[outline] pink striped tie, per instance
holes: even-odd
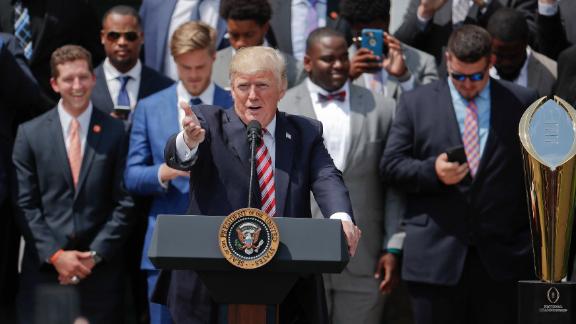
[[[274,217],[276,210],[275,194],[274,175],[271,158],[268,150],[263,140],[261,144],[258,148],[256,155],[257,163],[257,172],[259,185],[261,196],[261,210],[267,213],[269,216]]]
[[[464,125],[463,142],[466,155],[471,176],[474,177],[476,174],[479,165],[480,159],[480,149],[478,121],[478,109],[476,105],[472,99],[467,106],[465,120]]]

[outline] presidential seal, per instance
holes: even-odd
[[[264,212],[258,209],[252,208],[244,208],[235,211],[226,217],[220,226],[219,235],[219,247],[224,257],[234,266],[244,269],[253,269],[258,268],[266,264],[273,258],[277,251],[279,243],[279,233],[276,223]]]

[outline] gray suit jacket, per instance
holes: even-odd
[[[344,181],[349,191],[356,223],[362,231],[362,235],[356,255],[351,260],[347,267],[350,272],[356,275],[373,275],[385,240],[385,221],[384,214],[387,207],[385,203],[386,188],[379,178],[378,166],[384,147],[395,109],[395,102],[387,98],[372,95],[369,90],[350,84],[350,134],[351,138],[344,170],[342,170]],[[279,110],[316,119],[306,81],[294,88],[289,90],[279,104]],[[323,218],[316,202],[312,199],[312,215],[316,218]],[[386,216],[394,217],[399,215],[394,214]]]
[[[217,52],[215,62],[212,69],[212,79],[216,84],[225,89],[230,89],[229,71],[229,67],[234,51],[232,47],[228,47]],[[286,64],[288,84],[288,88],[294,87],[296,85],[304,78],[305,74],[303,68],[302,63],[296,60],[292,55],[282,52],[286,60]]]
[[[438,73],[436,64],[433,56],[403,43],[402,46],[405,62],[407,68],[415,78],[415,86],[423,84],[426,84],[438,79]],[[386,84],[387,92],[387,96],[398,100],[403,91],[399,81],[394,77],[389,74]],[[368,88],[363,75],[354,80],[354,84],[367,88]],[[351,59],[357,50],[355,46],[353,45],[349,47],[349,55]]]
[[[539,96],[543,96],[552,94],[557,77],[557,63],[553,60],[537,52],[533,51],[528,59],[528,64],[527,68],[528,72],[528,79],[527,86],[538,91]]]

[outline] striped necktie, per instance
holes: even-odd
[[[269,216],[274,217],[276,212],[275,190],[274,177],[274,171],[272,165],[272,159],[266,146],[263,139],[262,139],[261,143],[257,150],[256,157],[257,163],[256,167],[261,197],[261,210],[267,213]],[[264,130],[262,131],[265,133],[268,131]]]
[[[21,1],[15,2],[14,9],[15,13],[14,20],[14,34],[18,41],[20,46],[23,48],[25,57],[29,60],[32,56],[33,51],[32,44],[32,36],[30,22],[30,18],[28,8],[24,7]]]
[[[478,109],[474,101],[471,100],[466,108],[466,113],[464,125],[463,142],[468,164],[470,171],[471,176],[475,177],[480,161],[480,143],[479,138],[478,115]]]

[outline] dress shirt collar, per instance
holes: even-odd
[[[262,127],[267,130],[267,131],[272,138],[273,140],[275,137],[276,120],[276,116],[274,116],[274,117],[268,125]]]
[[[213,105],[214,103],[215,84],[211,81],[208,87],[197,97],[202,100],[203,104],[208,105]],[[185,88],[182,82],[178,80],[177,89],[177,93],[179,101],[184,101],[188,104],[193,97]]]
[[[135,66],[126,73],[122,73],[119,71],[110,63],[109,58],[106,58],[103,64],[103,68],[105,72],[105,75],[108,81],[116,79],[121,76],[130,76],[134,80],[139,80],[141,75],[142,70],[142,66],[140,60],[138,60]]]
[[[306,83],[308,90],[312,96],[313,102],[315,104],[320,104],[320,102],[318,98],[318,94],[326,95],[326,96],[332,93],[336,93],[341,91],[345,91],[346,92],[346,96],[344,102],[349,102],[350,94],[349,86],[349,82],[347,81],[341,88],[331,92],[329,92],[316,84],[312,82],[310,78],[306,78]]]
[[[75,118],[65,110],[62,105],[62,99],[60,99],[57,108],[60,121],[64,134],[67,135],[71,120]],[[77,117],[77,119],[80,125],[80,130],[82,135],[86,134],[90,123],[90,119],[92,114],[93,106],[91,102],[90,102],[87,109]],[[66,139],[66,135],[64,138]]]

